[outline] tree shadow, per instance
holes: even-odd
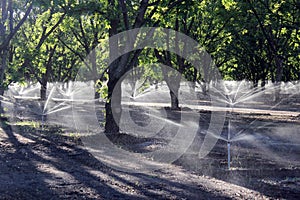
[[[95,191],[103,197],[120,197],[129,198],[133,197],[120,192],[106,184],[100,181],[96,183],[97,178],[88,173],[82,166],[80,163],[76,163],[73,159],[70,159],[64,150],[57,147],[56,145],[64,145],[64,143],[56,140],[50,136],[40,135],[40,136],[35,133],[15,133],[9,125],[3,125],[3,122],[1,127],[7,137],[2,142],[6,144],[9,148],[4,150],[1,161],[1,165],[2,177],[0,182],[1,186],[1,198],[8,199],[14,199],[18,198],[25,199],[43,199],[62,198],[81,197],[80,193],[85,193],[88,191],[80,191],[80,187],[83,186]],[[19,135],[26,141],[31,141],[28,143],[20,142]],[[80,185],[77,192],[77,188],[76,184]],[[70,190],[64,190],[69,187],[70,185]],[[69,147],[66,143],[64,147]],[[10,149],[10,152],[5,152]],[[41,167],[46,165],[46,168]],[[79,150],[75,148],[74,151]]]
[[[1,177],[0,186],[1,198],[8,199],[22,198],[39,199],[48,199],[65,198],[72,199],[76,198],[99,199],[152,199],[181,198],[204,199],[227,199],[221,195],[207,191],[195,185],[187,184],[183,182],[170,180],[145,173],[128,173],[112,169],[106,166],[94,157],[80,145],[76,145],[80,140],[49,132],[43,133],[34,131],[29,127],[23,127],[16,132],[10,125],[1,126],[5,134],[5,138],[1,139]]]

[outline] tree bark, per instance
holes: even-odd
[[[7,54],[8,54],[7,50],[2,50],[2,52],[0,52],[0,57],[1,61],[0,66],[0,89],[3,89],[4,91],[4,81],[5,75],[4,75],[6,67],[7,67]]]
[[[0,100],[0,116],[3,112],[4,113],[2,106],[2,102]],[[0,88],[0,96],[3,96],[4,94],[4,90],[1,86]]]
[[[282,64],[283,62],[281,58],[278,57],[280,56],[275,55],[276,74],[275,75],[275,87],[276,87],[275,91],[275,95],[274,100],[275,102],[279,102],[280,98],[280,94],[281,90],[280,86],[281,84],[283,73],[283,69]]]
[[[113,54],[118,53],[118,41],[114,41],[110,39],[109,44],[109,54],[111,63],[108,70],[109,79],[107,85],[108,89],[108,93],[107,100],[105,106],[105,133],[111,134],[115,133],[119,133],[119,125],[120,116],[114,116],[115,113],[113,109],[117,109],[121,107],[121,101],[119,105],[117,105],[113,104],[112,99],[113,95],[113,91],[116,86],[119,77],[115,77],[114,73],[118,66],[118,60],[114,61],[112,60],[113,56]],[[110,19],[109,18],[111,28],[109,30],[109,37],[111,37],[117,34],[118,32],[118,27],[119,21],[118,17],[113,14]],[[113,7],[117,6],[115,1],[113,0],[109,0],[110,9],[111,8],[115,8]]]
[[[41,85],[40,96],[41,100],[46,100],[47,84],[49,82],[51,73],[53,57],[55,53],[57,45],[56,44],[53,48],[49,48],[48,50],[49,52],[49,56],[47,62],[45,63],[46,67],[46,71],[45,74],[42,74],[42,78],[40,83]]]
[[[105,105],[106,115],[105,132],[109,134],[112,134],[119,133],[120,129],[119,130],[119,125],[122,112],[121,101],[121,83],[116,79],[111,78],[108,82],[108,100]]]
[[[178,94],[178,90],[176,91],[170,91],[171,103],[171,110],[178,110],[180,109],[179,106]]]
[[[46,100],[46,96],[47,86],[47,82],[42,84],[41,83],[40,96],[41,101],[42,100]]]
[[[1,58],[0,56],[1,61],[0,66],[0,95],[2,96],[4,93],[5,87],[4,83],[5,77],[5,70],[7,66],[7,52],[8,54],[7,50],[2,50],[2,53],[0,50],[1,56],[0,54]],[[0,102],[0,114],[3,113],[3,109],[2,107],[1,100]]]

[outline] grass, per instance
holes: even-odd
[[[1,126],[3,127],[14,126],[22,132],[25,133],[35,133],[33,132],[43,135],[51,135],[51,137],[64,137],[78,144],[81,144],[80,135],[79,133],[71,132],[66,132],[62,127],[54,125],[45,125],[43,129],[41,129],[41,125],[40,121],[30,120],[29,120],[10,122],[6,119],[2,119],[4,120],[1,120]]]
[[[40,127],[40,122],[31,120],[26,120],[28,121],[18,121],[13,123],[12,125],[19,126],[27,126],[32,128],[36,128],[35,129]]]

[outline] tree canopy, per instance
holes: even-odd
[[[116,83],[128,70],[137,67],[139,63],[153,62],[160,62],[177,70],[189,80],[195,82],[203,83],[203,78],[193,65],[182,58],[169,52],[158,50],[137,50],[123,55],[108,66],[102,66],[101,69],[106,69],[107,75],[102,77],[98,69],[100,63],[94,50],[104,39],[130,29],[145,27],[161,27],[175,30],[185,34],[196,41],[211,54],[224,79],[231,80],[238,80],[245,79],[253,82],[256,87],[260,81],[262,87],[268,80],[277,83],[284,81],[295,81],[300,79],[300,2],[293,0],[280,1],[276,0],[248,0],[244,1],[234,0],[177,0],[173,1],[165,0],[51,0],[20,1],[14,0],[0,0],[0,96],[10,83],[17,82],[39,82],[41,86],[41,98],[46,99],[47,82],[67,82],[75,79],[80,63],[84,62],[88,71],[92,74],[94,83],[108,79],[107,88],[107,120],[115,121],[109,118],[111,111],[110,99],[114,88],[121,87]],[[110,54],[118,52],[120,47],[116,44],[110,43]],[[149,70],[148,74],[151,80],[162,79],[163,76],[157,77]],[[107,130],[118,131],[114,124],[108,124]]]

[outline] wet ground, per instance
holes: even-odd
[[[232,130],[237,131],[242,129],[246,130],[243,137],[239,137],[236,141],[231,141],[230,152],[231,156],[230,169],[228,169],[228,148],[226,141],[218,140],[217,144],[207,156],[203,159],[197,159],[197,156],[193,154],[194,150],[197,145],[197,141],[192,149],[175,162],[177,165],[182,166],[186,169],[193,171],[200,175],[206,175],[221,180],[257,191],[271,198],[288,199],[295,199],[299,198],[300,190],[300,137],[299,133],[300,128],[299,117],[274,115],[240,114],[236,113],[233,117],[234,125],[239,127]],[[224,129],[228,129],[228,120],[226,120]],[[257,128],[250,128],[249,125],[250,124]],[[201,122],[205,123],[205,119]],[[235,135],[232,136],[234,140]]]
[[[300,165],[299,116],[256,114],[231,114],[233,124],[248,130],[247,134],[254,136],[247,140],[238,140],[231,143],[231,169],[227,165],[227,145],[226,141],[219,140],[210,153],[203,159],[198,159],[199,145],[205,135],[200,133],[206,130],[211,116],[209,111],[199,111],[201,115],[199,123],[202,128],[189,149],[181,158],[171,165],[166,164],[162,169],[139,173],[124,172],[113,169],[93,157],[84,147],[78,135],[71,133],[56,126],[45,126],[43,130],[33,121],[24,120],[20,122],[7,122],[6,118],[1,119],[2,127],[0,133],[0,199],[298,199],[300,192]],[[121,136],[111,137],[111,141],[131,151],[142,151],[156,148],[157,139],[145,139],[132,136],[123,133]],[[247,125],[255,121],[255,127],[264,127],[259,129],[250,129]],[[226,134],[228,123],[227,119],[222,134]]]
[[[79,139],[75,137],[67,136],[63,136],[59,133],[55,133],[53,129],[49,131],[37,132],[30,126],[23,126],[18,128],[21,133],[13,132],[10,126],[6,125],[2,125],[2,129],[0,135],[0,199],[225,199],[245,197],[249,199],[256,198],[266,198],[263,194],[255,191],[219,180],[208,176],[195,174],[180,167],[172,165],[166,165],[163,169],[147,173],[127,173],[109,168],[96,159],[83,148]]]

